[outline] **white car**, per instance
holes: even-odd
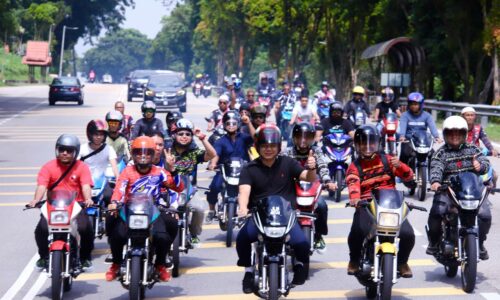
[[[103,75],[102,79],[102,83],[106,83],[111,84],[113,81],[112,76],[110,74],[106,74],[104,75]]]

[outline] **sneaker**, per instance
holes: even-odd
[[[36,269],[38,269],[40,271],[44,269],[47,269],[48,267],[48,260],[43,258],[39,258],[41,259],[37,260],[36,265]]]
[[[81,265],[82,269],[87,270],[91,269],[93,266],[92,261],[90,260],[82,260]]]
[[[358,263],[354,261],[350,260],[348,264],[347,271],[348,275],[355,275],[359,270],[359,263]]]
[[[112,281],[116,279],[120,270],[120,265],[115,263],[112,263],[110,267],[106,273],[105,272],[105,277],[106,281]]]
[[[167,266],[161,265],[155,267],[156,271],[160,280],[160,281],[167,282],[171,280],[171,277],[170,270],[165,267]]]
[[[214,210],[210,210],[207,215],[205,220],[207,224],[208,223],[212,223],[212,222],[215,217],[215,212]]]
[[[302,264],[298,264],[293,267],[294,274],[292,282],[293,285],[302,285],[305,283],[307,275],[303,265]]]
[[[426,254],[431,255],[435,255],[438,253],[438,249],[439,250],[437,245],[434,245],[430,243],[429,244],[426,250]]]
[[[196,236],[192,236],[191,239],[191,246],[194,248],[199,248],[201,246],[201,242],[199,238]]]
[[[316,238],[315,237],[314,248],[319,254],[323,254],[326,250],[326,244],[322,236],[320,236]]]
[[[484,246],[485,245],[480,245],[479,248],[479,258],[482,260],[487,260],[489,259],[489,255],[488,252]]]
[[[402,264],[398,265],[398,270],[400,274],[401,277],[406,278],[412,278],[413,276],[412,270],[411,269],[407,263]]]
[[[112,264],[113,262],[113,258],[111,254],[106,257],[104,262],[106,263],[104,264]]]
[[[252,272],[245,272],[245,273],[244,277],[242,281],[242,285],[243,293],[248,294],[252,293],[254,288],[254,276]]]
[[[170,257],[168,255],[166,258],[166,262],[165,264],[166,268],[172,270],[174,266],[174,265]]]

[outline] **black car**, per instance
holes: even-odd
[[[49,105],[54,105],[58,101],[76,101],[79,105],[83,105],[84,100],[83,95],[82,89],[84,85],[80,83],[79,79],[75,77],[57,77],[59,78],[54,78],[52,82],[49,86]]]
[[[170,108],[178,108],[180,112],[186,112],[186,93],[185,89],[186,85],[180,75],[175,73],[171,73],[169,74],[158,74],[150,77],[148,82],[145,86],[144,91],[144,101],[150,100],[154,102],[159,110]]]
[[[133,97],[143,97],[143,87],[148,81],[149,76],[155,74],[155,70],[135,70],[127,77],[128,81],[128,86],[127,84],[128,91],[127,95],[128,95],[127,99],[130,103],[133,99]]]

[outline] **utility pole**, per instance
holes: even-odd
[[[71,30],[76,30],[79,28],[77,27],[67,27],[65,24],[63,27],[63,31],[61,44],[60,57],[59,69],[58,76],[60,77],[62,76],[63,58],[64,52],[65,34],[66,29]]]

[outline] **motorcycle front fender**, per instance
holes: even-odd
[[[396,248],[394,244],[392,243],[385,242],[385,243],[380,244],[376,250],[377,253],[381,252],[383,254],[389,253],[392,254],[396,254]]]
[[[56,240],[51,243],[49,247],[49,251],[69,251],[70,247],[68,243],[64,241],[60,240]]]

